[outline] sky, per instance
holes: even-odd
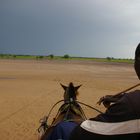
[[[0,0],[0,53],[17,54],[40,55],[47,55],[54,54],[52,55],[62,56],[68,53],[70,56],[85,57],[103,57],[126,58],[134,58],[135,50],[140,41],[140,0]]]

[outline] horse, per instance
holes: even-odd
[[[74,127],[87,119],[85,114],[81,106],[80,107],[80,102],[77,101],[78,90],[81,86],[82,85],[76,86],[75,87],[71,81],[68,86],[66,86],[62,84],[60,84],[64,90],[64,100],[61,100],[54,104],[49,113],[48,116],[43,118],[40,122],[41,124],[38,130],[39,134],[39,140],[48,140],[49,138],[49,134],[50,136],[59,124],[66,123],[66,125],[68,121],[68,125],[73,124],[75,125],[71,128],[73,129]],[[55,117],[50,125],[48,125],[47,121],[53,109],[57,104],[61,103],[62,101],[63,103],[60,107]],[[85,103],[84,105],[86,105]]]

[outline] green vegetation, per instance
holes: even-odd
[[[66,59],[70,58],[71,57],[67,54],[66,54],[62,57]]]
[[[51,54],[49,55],[50,59],[53,59],[55,57],[53,56],[55,55]]]
[[[134,63],[134,60],[132,59],[128,59],[114,58],[112,57],[100,58],[84,57],[72,57],[67,54],[66,54],[63,56],[54,56],[53,54],[47,55],[49,56],[45,56],[37,55],[39,56],[33,55],[23,55],[7,54],[0,54],[0,59],[22,59],[37,60],[47,60],[45,59],[52,60],[87,60],[101,62],[111,62],[126,63]]]

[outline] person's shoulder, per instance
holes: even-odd
[[[134,97],[140,97],[140,90],[136,90],[132,91],[128,93],[124,94],[127,96]]]
[[[136,108],[134,109],[140,112],[140,108],[139,110],[140,106],[140,90],[136,90],[131,92],[127,94],[126,93],[126,97],[129,101],[131,106],[133,106],[133,108]]]

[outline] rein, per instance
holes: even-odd
[[[63,104],[62,105],[58,111],[51,125],[49,126],[47,123],[48,120],[53,110],[56,106],[57,105],[60,103],[65,101],[66,100],[61,100],[57,102],[52,106],[52,107],[49,112],[48,115],[41,119],[40,119],[39,123],[40,121],[41,125],[38,129],[38,132],[40,132],[40,129],[43,125],[44,128],[48,128],[52,126],[53,122],[54,122],[61,111],[61,107],[63,107],[63,105],[68,104],[69,105],[64,119],[67,121],[68,121],[69,121],[69,120],[67,120],[67,116],[70,110],[71,104],[72,106],[73,101],[69,101]],[[92,109],[93,110],[97,111],[99,113],[103,113],[101,111],[93,107],[82,102],[76,101],[75,100],[75,104],[78,103],[82,105],[86,106]],[[80,110],[78,111],[80,112],[82,117],[86,120],[87,118],[82,108],[80,107],[82,106],[78,106]],[[72,121],[71,119],[70,122],[71,121]]]
[[[45,131],[46,128],[49,128],[49,126],[47,122],[49,118],[51,113],[56,105],[64,101],[65,100],[61,100],[57,102],[52,106],[52,107],[49,112],[47,116],[45,116],[41,119],[39,121],[41,124],[39,128],[37,129],[40,134],[41,131],[41,127],[43,127]],[[58,112],[57,115],[59,112],[58,110]],[[56,118],[56,117],[55,116],[55,118]]]
[[[49,112],[47,116],[45,116],[42,120],[41,118],[39,122],[42,123],[43,121],[47,121],[50,116],[51,113],[56,105],[64,101],[65,100],[61,100],[57,102],[56,102],[52,107]]]
[[[88,107],[98,112],[99,113],[104,113],[99,110],[93,107],[82,102],[77,101],[78,103]]]
[[[139,86],[140,86],[140,83],[137,84],[127,89],[120,92],[115,95],[118,95],[124,93],[130,90]]]
[[[88,107],[95,111],[97,111],[99,113],[104,113],[99,110],[91,106],[79,101],[75,101],[75,102]],[[53,105],[53,106],[49,112],[47,116],[47,120],[48,119],[55,106],[65,100],[61,100],[59,101]],[[85,118],[87,118],[82,108],[79,106],[80,107],[80,111],[84,114]],[[69,110],[71,108],[68,108],[68,111],[65,113],[67,114]],[[60,110],[59,108],[57,115],[58,113],[59,115]],[[66,103],[69,104],[71,105],[71,102]],[[64,105],[63,103],[62,107]],[[57,116],[56,114],[56,116],[55,119]]]

